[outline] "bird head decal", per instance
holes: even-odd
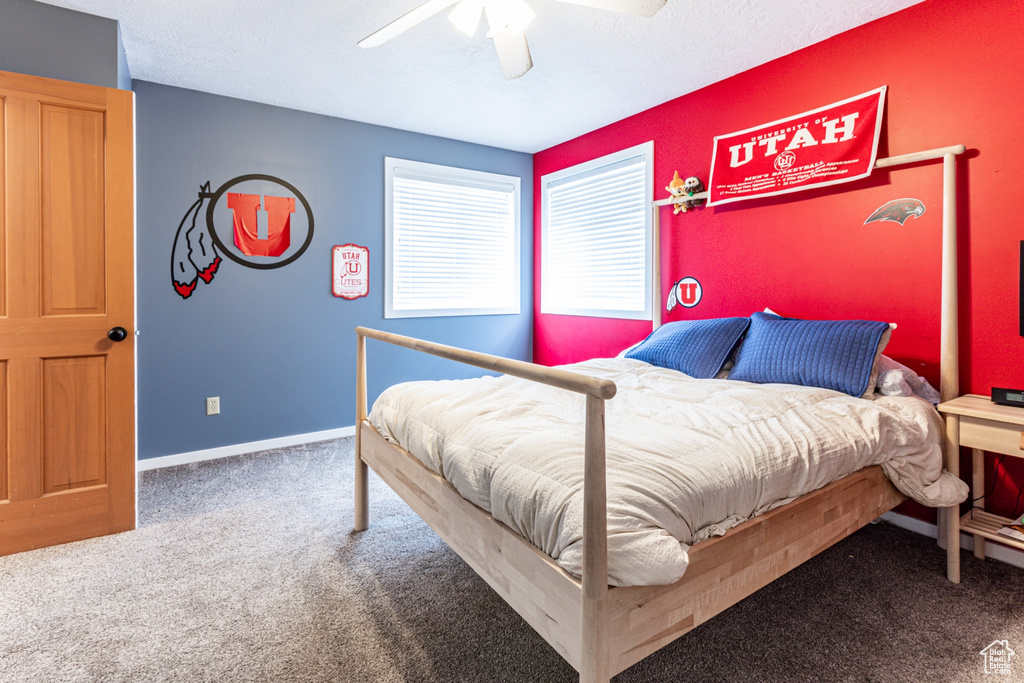
[[[864,223],[865,225],[872,222],[881,221],[887,221],[898,222],[902,226],[909,217],[920,217],[925,211],[925,206],[920,200],[909,198],[902,198],[890,201],[877,209]]]

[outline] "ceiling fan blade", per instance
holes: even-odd
[[[505,32],[497,32],[493,38],[494,43],[505,79],[512,80],[520,77],[530,70],[533,65],[526,37],[524,32],[513,34]]]
[[[523,30],[513,33],[499,26],[498,21],[489,4],[484,6],[490,30],[488,36],[492,38],[506,80],[511,80],[521,77],[533,67],[532,59],[525,34]]]
[[[611,11],[647,17],[653,16],[666,4],[667,0],[559,0],[562,2]]]
[[[415,26],[459,1],[460,0],[427,0],[427,1],[357,43],[358,46],[365,48],[377,47]]]

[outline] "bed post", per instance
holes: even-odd
[[[943,211],[941,295],[942,321],[940,340],[940,396],[943,403],[959,396],[957,245],[956,153],[948,152],[943,155]],[[947,577],[951,582],[960,583],[960,557],[959,504],[940,511],[944,518],[944,538],[947,554]],[[945,467],[954,476],[959,476],[959,462],[960,456],[958,419],[946,417]]]
[[[607,572],[607,525],[605,447],[605,412],[603,399],[586,394],[586,426],[585,439],[583,551],[580,683],[607,683],[610,679],[609,666],[607,600],[608,589]]]
[[[356,404],[355,427],[355,440],[354,519],[354,531],[362,531],[368,528],[369,517],[368,500],[368,467],[361,457],[361,426],[367,415],[367,398],[365,344],[366,340],[364,335],[357,330],[356,369]]]
[[[957,242],[956,157],[966,151],[966,146],[961,144],[876,160],[875,168],[884,168],[942,158],[943,162],[943,173],[941,293],[940,369],[940,401],[945,402],[956,398],[959,394]],[[947,578],[958,584],[960,575],[959,505],[946,508],[939,508],[939,520],[938,545],[947,550]],[[955,476],[959,476],[959,423],[957,417],[946,415],[945,420],[944,467]]]
[[[662,316],[661,261],[660,230],[660,206],[652,203],[650,208],[652,214],[652,326],[655,331],[662,325]]]

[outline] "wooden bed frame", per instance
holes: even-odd
[[[610,678],[844,538],[906,500],[885,478],[879,466],[866,468],[691,547],[685,576],[671,586],[609,587],[607,583],[607,542],[604,401],[613,397],[617,388],[611,381],[360,327],[357,327],[355,531],[368,528],[368,465],[580,674],[580,683],[607,683]],[[582,581],[565,572],[551,558],[489,514],[462,498],[455,488],[405,450],[385,440],[367,420],[366,337],[586,395],[584,489],[583,568]],[[943,158],[943,199],[941,368],[940,395],[947,401],[958,394],[957,330],[955,156],[965,150],[962,145],[878,160],[875,169]],[[959,529],[945,521],[949,580],[959,581]],[[959,446],[947,423],[946,469],[958,475]],[[945,520],[959,518],[958,506],[943,510]]]

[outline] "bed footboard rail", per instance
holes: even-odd
[[[504,374],[510,375],[579,393],[590,395],[603,400],[613,398],[616,392],[616,384],[610,380],[597,378],[559,368],[554,368],[436,343],[401,335],[357,326],[356,331],[359,347],[364,347],[364,338],[369,338]],[[363,363],[364,376],[365,379],[365,363]],[[357,366],[360,360],[357,356]]]
[[[365,340],[369,338],[493,371],[586,395],[585,429],[583,558],[580,657],[580,683],[607,682],[610,678],[608,649],[607,580],[607,523],[605,449],[605,401],[614,397],[617,389],[614,382],[564,370],[472,351],[363,327],[357,327],[355,502],[355,531],[365,530],[369,525],[367,465],[362,459],[360,426],[367,417],[367,398]]]

